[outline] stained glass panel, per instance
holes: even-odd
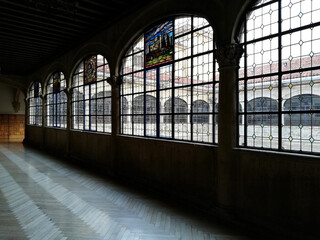
[[[96,71],[97,65],[97,56],[93,56],[89,58],[85,61],[85,84],[89,84],[95,82],[96,82],[97,78],[97,69]]]
[[[81,69],[84,64],[84,71],[85,79],[83,82],[83,72],[76,70],[73,76],[72,89],[72,128],[76,129],[92,131],[106,132],[110,133],[112,129],[111,120],[111,86],[106,80],[110,75],[110,69],[107,60],[101,55],[94,55],[82,61],[77,69]],[[133,90],[128,83],[128,91]],[[128,81],[132,83],[132,80]]]
[[[60,72],[57,72],[53,73],[53,92],[56,93],[60,92],[60,88],[61,78]]]
[[[173,60],[173,21],[171,20],[163,23],[157,26],[146,32],[145,41],[146,41],[145,45],[146,67],[151,67],[156,65],[165,63]]]
[[[214,104],[217,100],[219,85],[214,86],[214,82],[220,80],[217,71],[218,66],[214,57],[214,37],[213,30],[205,19],[199,17],[187,16],[185,17],[178,17],[173,20],[164,21],[143,34],[129,47],[122,61],[121,75],[124,82],[120,90],[121,104],[120,109],[121,125],[121,133],[138,136],[157,137],[207,143],[217,142],[217,131],[216,122],[217,111],[214,112]],[[143,49],[145,55],[145,65],[142,67],[140,58]],[[146,42],[141,50],[141,40]]]

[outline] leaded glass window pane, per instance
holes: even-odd
[[[47,84],[46,105],[46,126],[53,127],[66,128],[67,126],[66,117],[67,119],[67,96],[65,92],[66,88],[66,80],[62,72],[53,72],[50,77]]]
[[[110,71],[107,60],[101,55],[94,55],[82,60],[73,75],[72,88],[72,99],[71,103],[72,109],[72,129],[103,132],[111,133],[112,129],[111,118],[111,87],[106,80],[110,75]],[[124,67],[121,71],[125,71]]]
[[[42,90],[41,83],[39,82],[33,82],[29,90],[29,95],[28,102],[29,100],[28,109],[28,122],[30,125],[34,125],[41,126],[42,124]]]
[[[304,0],[286,0],[270,1],[265,0],[260,2],[248,11],[241,38],[245,52],[240,62],[238,89],[239,89],[238,97],[239,103],[238,113],[239,133],[239,146],[282,150],[315,153],[320,153],[320,141],[319,137],[320,127],[320,111],[319,107],[320,97],[320,19],[319,15],[320,7],[320,1]]]
[[[206,20],[200,17],[188,16],[182,16],[166,20],[151,27],[139,36],[128,49],[122,60],[122,65],[120,73],[123,80],[120,91],[120,120],[121,134],[150,137],[155,137],[188,141],[211,143],[217,143],[216,112],[213,107],[217,99],[219,86],[214,84],[219,78],[217,71],[217,65],[214,54],[214,34],[212,28]]]

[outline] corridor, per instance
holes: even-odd
[[[143,193],[139,190],[133,190],[124,184],[117,183],[113,180],[105,178],[63,162],[59,159],[25,147],[20,144],[1,144],[0,150],[0,239],[39,239],[43,240],[52,239],[128,239],[137,240],[144,239],[149,240],[156,239],[171,240],[175,239],[246,240],[258,238],[250,238],[239,232],[208,219],[193,210],[188,210],[177,203],[172,203],[155,198],[154,194]]]

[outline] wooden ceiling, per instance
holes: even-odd
[[[0,74],[10,74],[23,76],[31,73],[39,67],[77,44],[79,44],[100,30],[129,13],[133,12],[146,3],[151,1],[139,0],[67,0],[0,0]]]

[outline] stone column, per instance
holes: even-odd
[[[46,127],[45,129],[46,123],[46,106],[47,96],[48,95],[44,94],[43,95],[44,89],[42,89],[42,95],[41,93],[40,97],[42,100],[42,127],[41,125],[42,131],[42,148],[45,149],[46,149],[47,145],[46,147]]]
[[[120,132],[120,124],[119,126],[120,121],[119,102],[120,104],[119,92],[119,88],[122,83],[122,82],[120,78],[115,76],[112,76],[108,78],[107,81],[112,87],[112,136],[117,136]]]
[[[117,153],[117,136],[119,135],[120,131],[120,97],[119,90],[121,83],[122,85],[122,80],[119,76],[115,76],[113,75],[107,79],[107,81],[112,87],[112,142],[110,147],[112,150],[113,162],[111,171],[109,171],[109,174],[113,174],[117,173],[118,169]]]
[[[237,44],[232,44],[217,48],[216,55],[219,66],[220,79],[219,82],[219,93],[218,138],[218,156],[216,169],[217,185],[216,193],[217,199],[216,198],[218,208],[222,209],[224,213],[232,213],[232,209],[235,198],[236,185],[235,184],[235,170],[236,159],[233,152],[233,148],[236,147],[237,139],[237,80],[239,65],[239,60],[243,53],[242,47]]]
[[[25,103],[25,134],[23,142],[24,144],[28,143],[29,139],[27,127],[29,122],[29,97],[27,93],[25,96],[28,96],[24,99]]]
[[[65,157],[69,157],[70,153],[70,149],[71,135],[70,133],[72,125],[72,116],[71,111],[72,105],[71,107],[72,93],[73,92],[72,88],[68,88],[63,91],[66,93],[67,99],[67,124],[66,128],[67,136],[67,142],[65,152]]]

